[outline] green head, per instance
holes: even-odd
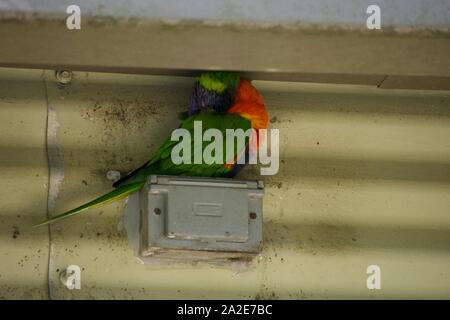
[[[202,74],[201,74],[198,80],[201,86],[207,90],[214,92],[218,94],[222,94],[226,89],[230,88],[234,88],[238,85],[240,78],[240,74],[233,72],[207,72]]]

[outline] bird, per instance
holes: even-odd
[[[179,127],[193,134],[195,123],[201,121],[203,132],[209,129],[217,129],[223,134],[228,129],[252,130],[256,143],[250,143],[251,139],[246,137],[244,146],[230,155],[227,151],[223,152],[224,161],[217,163],[196,163],[192,161],[188,163],[175,164],[171,156],[173,148],[177,145],[178,141],[173,141],[169,136],[149,161],[126,176],[117,181],[113,184],[114,190],[71,210],[67,211],[36,225],[34,227],[50,224],[78,214],[88,209],[98,207],[124,198],[130,194],[143,188],[149,175],[175,175],[209,177],[225,177],[232,178],[246,165],[238,160],[258,148],[260,144],[258,130],[268,128],[269,118],[262,96],[250,81],[233,72],[206,72],[199,76],[195,84],[194,90],[189,99],[187,115]],[[202,142],[201,148],[205,148],[208,142]],[[194,158],[195,149],[190,157]],[[234,159],[229,159],[231,155]]]
[[[207,72],[201,74],[195,84],[194,90],[189,99],[188,112],[188,116],[192,116],[201,112],[210,111],[219,113],[224,112],[233,104],[236,93],[237,86],[241,77],[238,73],[230,72],[218,72]]]

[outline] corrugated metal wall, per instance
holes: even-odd
[[[52,71],[9,69],[0,69],[0,181],[3,191],[0,196],[0,298],[371,298],[450,298],[450,93],[446,91],[392,90],[366,86],[254,81],[263,94],[271,117],[271,127],[280,129],[281,167],[278,176],[265,177],[264,224],[265,245],[261,256],[248,266],[232,264],[220,267],[205,265],[143,265],[134,257],[121,224],[123,202],[117,202],[47,228],[32,229],[31,225],[44,219],[46,215],[68,209],[110,189],[110,183],[104,175],[111,169],[127,171],[143,163],[178,123],[177,112],[184,110],[194,79],[181,77],[141,76],[75,72],[72,84],[63,88],[57,86]],[[81,290],[67,290],[59,282],[59,273],[71,263],[82,267]],[[366,268],[374,264],[381,267],[382,290],[368,290]],[[240,177],[253,179],[259,178],[257,168],[249,167]]]

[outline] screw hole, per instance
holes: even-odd
[[[154,212],[156,215],[160,215],[161,213],[161,209],[160,208],[156,208],[155,207]]]
[[[252,218],[253,220],[256,219],[257,215],[255,212],[250,212],[249,216],[251,220]]]
[[[66,85],[70,83],[73,77],[73,75],[71,71],[65,70],[57,70],[56,72],[55,70],[55,75],[57,82],[61,85]]]

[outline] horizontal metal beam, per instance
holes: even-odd
[[[267,28],[232,25],[213,26],[200,23],[126,22],[104,20],[87,22],[80,30],[68,31],[63,20],[35,20],[0,21],[0,36],[2,43],[0,54],[0,67],[13,67],[144,74],[194,76],[203,70],[227,70],[240,71],[253,79],[268,80],[361,84],[392,88],[437,89],[450,90],[450,36],[444,33],[425,34],[421,33],[400,34],[390,31],[363,32],[359,31]]]

